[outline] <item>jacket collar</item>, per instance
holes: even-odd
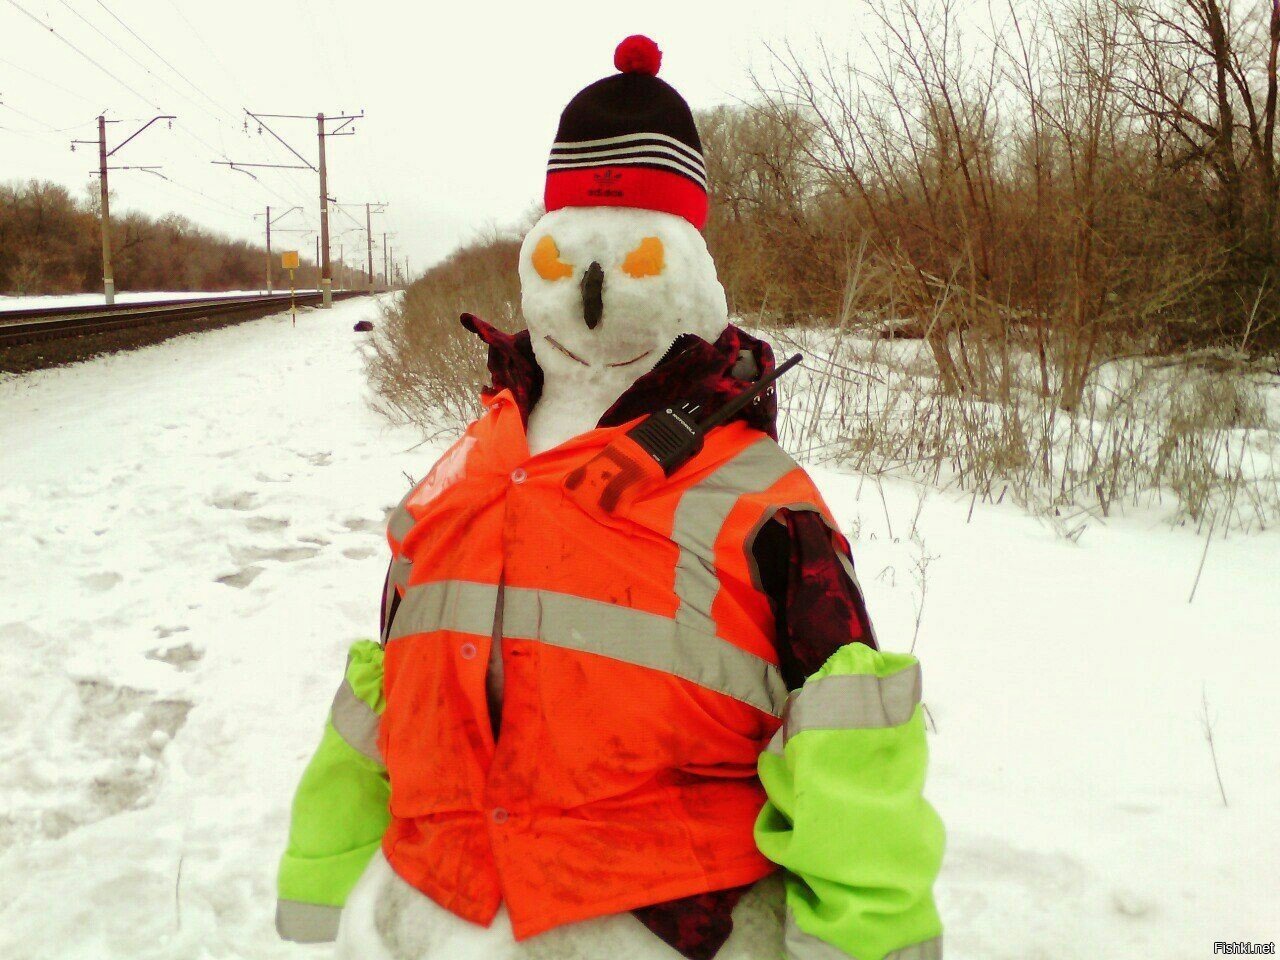
[[[654,369],[637,379],[602,416],[598,427],[617,426],[675,403],[687,401],[698,404],[707,414],[721,406],[756,380],[774,370],[772,347],[729,323],[713,343],[688,333],[677,339]],[[471,314],[462,314],[461,323],[488,345],[488,367],[492,383],[481,391],[487,398],[505,389],[511,391],[525,423],[543,388],[543,372],[535,359],[528,330],[509,335]],[[776,439],[776,392],[770,391],[733,417]]]

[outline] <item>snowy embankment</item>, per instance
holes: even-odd
[[[277,943],[272,930],[273,876],[294,783],[316,740],[350,639],[374,632],[384,565],[383,514],[437,453],[367,409],[355,320],[376,313],[368,299],[299,317],[268,318],[82,364],[0,380],[0,729],[0,956],[11,960],[318,956],[326,951]],[[934,734],[929,794],[949,825],[949,850],[939,891],[951,960],[1086,960],[1140,956],[1172,960],[1211,957],[1213,940],[1275,939],[1280,851],[1280,713],[1272,658],[1280,615],[1280,535],[1214,538],[1193,603],[1187,603],[1205,541],[1142,513],[1090,526],[1073,544],[1009,503],[991,507],[913,484],[814,470],[855,549],[858,569],[883,644],[921,655]],[[1229,806],[1223,806],[1201,721],[1205,695]]]
[[[84,293],[80,294],[25,296],[0,296],[0,317],[5,311],[46,308],[90,306],[103,305],[103,293]],[[197,299],[260,295],[266,290],[193,291],[169,292],[162,291],[120,292],[115,297],[116,304],[138,304],[156,301]],[[290,292],[287,286],[283,289],[275,288],[277,294]],[[315,292],[311,289],[298,288],[297,292]]]

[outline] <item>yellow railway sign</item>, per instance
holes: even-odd
[[[299,256],[297,251],[283,251],[281,254],[281,260],[282,268],[288,270],[298,269],[299,265]]]

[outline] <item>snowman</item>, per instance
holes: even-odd
[[[381,640],[354,644],[318,750],[301,778],[280,873],[277,927],[286,940],[336,943],[337,956],[351,960],[745,960],[749,958],[924,960],[941,957],[941,927],[931,893],[942,855],[942,824],[922,796],[926,754],[917,661],[877,648],[845,540],[811,478],[777,445],[770,346],[734,326],[701,231],[707,212],[706,178],[697,128],[685,100],[657,75],[662,54],[649,38],[629,36],[615,51],[616,73],[583,89],[563,111],[547,167],[546,212],[524,239],[519,265],[526,330],[510,336],[467,314],[462,320],[488,347],[491,384],[483,393],[484,412],[392,513]]]

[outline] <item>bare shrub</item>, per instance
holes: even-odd
[[[851,54],[826,45],[803,57],[786,45],[774,50],[773,68],[756,77],[754,100],[706,119],[709,176],[718,205],[707,231],[734,307],[769,324],[839,315],[843,268],[865,248],[866,308],[879,324],[922,336],[943,389],[1004,401],[1012,384],[1011,356],[1030,351],[1038,374],[1036,389],[1068,411],[1080,408],[1097,367],[1118,354],[1222,346],[1255,353],[1280,347],[1280,287],[1274,277],[1280,175],[1275,156],[1280,6],[1216,0],[1082,0],[1013,2],[980,8],[952,0],[868,0],[868,31]]]
[[[394,422],[416,424],[429,435],[457,432],[478,413],[479,386],[486,381],[483,344],[460,324],[459,315],[468,311],[505,330],[519,327],[520,293],[517,268],[520,240],[512,235],[494,234],[460,249],[409,286],[402,295],[386,305],[367,359],[367,374],[375,393],[374,405]]]
[[[1266,528],[1280,512],[1280,476],[1275,465],[1277,435],[1262,394],[1269,377],[1246,368],[1217,369],[1189,364],[1171,365],[1157,357],[1137,357],[1108,364],[1088,385],[1077,408],[1067,411],[1038,390],[1038,365],[1033,348],[1009,349],[1005,399],[987,400],[946,390],[929,359],[927,346],[917,341],[885,341],[855,330],[847,318],[833,328],[772,329],[768,335],[806,354],[806,364],[784,385],[779,432],[782,443],[806,459],[836,461],[864,474],[907,476],[937,487],[963,490],[986,503],[1009,499],[1046,518],[1062,535],[1077,538],[1088,521],[1132,506],[1171,507],[1171,517],[1202,525],[1207,519],[1220,530]]]

